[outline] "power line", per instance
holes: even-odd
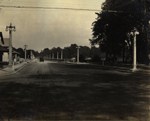
[[[69,10],[73,10],[86,11],[101,11],[97,9],[87,9],[73,8],[65,8],[61,7],[63,8],[59,7],[41,7],[27,6],[14,6],[6,5],[8,6],[4,5],[0,5],[1,8],[20,8],[24,9],[22,8],[35,9],[60,9]]]
[[[83,9],[79,8],[63,7],[42,7],[28,6],[19,6],[5,5],[0,5],[0,10],[3,8],[15,8],[30,9],[48,9],[46,10],[51,9],[58,9],[71,10],[86,11],[100,11],[98,12],[102,11],[98,9],[85,9],[87,8]],[[138,12],[128,11],[124,11],[110,10],[101,10],[103,11],[102,12],[117,13],[136,13]],[[129,2],[125,4],[115,7],[115,9],[123,6],[133,2],[134,1],[130,2]],[[149,13],[150,13],[150,12],[146,12]]]
[[[32,6],[36,5],[35,6],[39,5],[43,6],[47,5],[45,6],[50,5],[61,5],[65,6],[72,5],[70,7],[72,8],[74,6],[85,6],[89,8],[89,6],[92,10],[94,8],[95,10],[95,6],[100,6],[96,3],[94,3],[94,2],[89,4],[88,1],[86,5],[86,2],[80,1],[82,2],[69,1],[71,2],[67,1],[62,1],[64,2],[60,1],[56,1],[58,2],[54,1],[56,2],[49,0],[43,0],[45,1],[41,0],[31,0],[33,1],[29,0],[30,1],[26,0],[20,0],[22,1],[18,0],[19,1],[15,0],[7,1],[9,0],[5,1],[7,0],[3,1],[2,2],[1,4],[6,5],[12,5],[25,6],[29,6],[27,5]]]

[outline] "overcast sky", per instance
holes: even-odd
[[[48,48],[59,47],[63,48],[67,46],[70,46],[70,44],[75,44],[83,46],[90,46],[89,40],[92,36],[91,24],[96,20],[94,19],[98,16],[94,13],[99,11],[78,10],[60,9],[42,9],[46,7],[53,8],[67,8],[84,9],[97,10],[101,11],[101,4],[106,0],[0,0],[0,5],[9,6],[7,5],[14,6],[22,6],[27,7],[25,6],[36,7],[44,7],[42,8],[26,8],[4,7],[0,7],[0,31],[3,32],[3,36],[4,38],[8,38],[10,33],[5,31],[6,26],[10,25],[11,22],[16,28],[16,32],[13,32],[12,36],[13,46],[17,48],[21,47],[22,49],[25,44],[28,45],[28,49],[33,49],[39,52],[45,48]]]

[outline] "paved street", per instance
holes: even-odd
[[[35,62],[29,63],[22,69],[16,73],[11,75],[5,76],[0,77],[0,119],[25,120],[54,120],[58,119],[65,120],[94,120],[98,119],[101,120],[105,119],[110,120],[136,120],[138,121],[143,120],[148,121],[150,118],[149,111],[150,111],[149,107],[150,105],[149,101],[150,97],[150,73],[148,70],[144,71],[143,70],[133,73],[122,72],[110,70],[106,69],[107,70],[102,69],[95,65],[83,64],[71,64],[60,62],[60,63],[49,61],[43,62]]]

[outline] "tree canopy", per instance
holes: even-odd
[[[148,56],[147,55],[148,34],[148,29],[149,13],[150,9],[149,4],[150,6],[150,0],[106,0],[102,5],[102,10],[100,13],[96,13],[97,15],[96,21],[93,22],[92,27],[93,25],[92,32],[92,36],[93,35],[92,39],[90,39],[91,44],[93,45],[98,44],[100,48],[100,50],[107,53],[107,55],[111,55],[113,54],[114,56],[123,55],[125,48],[130,48],[127,50],[131,52],[129,53],[132,54],[132,38],[130,34],[130,33],[135,27],[140,34],[139,34],[137,38],[138,54],[139,61],[145,54],[145,60]]]

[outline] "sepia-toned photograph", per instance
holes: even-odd
[[[87,121],[150,121],[150,0],[0,0],[0,121]]]

